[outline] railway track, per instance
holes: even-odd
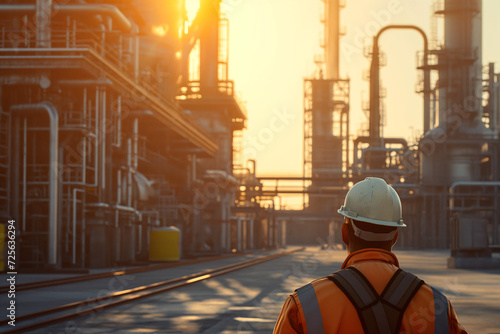
[[[127,269],[91,274],[87,274],[50,280],[26,283],[16,285],[16,291],[23,291],[46,287],[53,287],[59,285],[74,283],[92,280],[112,277],[116,276],[133,274],[169,268],[181,266],[222,259],[238,256],[241,256],[241,253],[236,253],[234,254],[219,256],[214,256],[196,259],[188,260],[180,262],[168,263]],[[0,286],[0,294],[7,293],[9,289],[9,286]]]
[[[119,291],[102,297],[80,301],[63,305],[53,308],[16,317],[16,328],[6,328],[9,319],[0,321],[0,329],[7,330],[2,333],[22,333],[90,314],[96,313],[105,309],[133,302],[158,294],[163,293],[226,274],[268,261],[303,250],[303,247],[294,249],[270,255],[263,256],[214,269],[204,271],[177,278],[141,286],[135,288]],[[44,318],[41,320],[35,320],[39,318]],[[23,323],[27,325],[22,326]]]

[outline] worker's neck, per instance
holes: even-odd
[[[392,252],[392,247],[388,248],[374,247],[371,245],[366,245],[353,242],[348,244],[347,247],[348,254],[350,254],[356,251],[369,248],[377,248],[385,250],[390,252],[391,250]]]

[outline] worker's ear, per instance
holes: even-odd
[[[393,245],[397,242],[399,235],[399,230],[397,230],[395,235],[392,241],[392,246],[395,246]]]
[[[343,224],[341,229],[342,233],[342,238],[343,242],[347,245],[349,245],[349,232],[347,222],[346,220],[346,223]]]

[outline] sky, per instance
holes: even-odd
[[[244,143],[246,158],[257,158],[257,175],[302,175],[303,153],[303,78],[311,76],[315,69],[314,56],[323,52],[319,45],[322,29],[320,14],[323,5],[321,0],[224,0],[222,9],[230,23],[229,73],[248,109],[248,120]],[[369,59],[364,56],[363,46],[371,45],[371,38],[380,28],[388,24],[413,24],[419,26],[430,35],[431,0],[346,0],[346,6],[341,13],[341,25],[345,26],[346,34],[341,40],[341,76],[351,79],[351,134],[360,134],[360,128],[368,120],[361,110],[362,100],[368,101],[368,83],[362,79],[363,73],[369,69]],[[422,49],[423,41],[417,32],[391,30],[381,37],[380,46],[387,58],[387,65],[381,71],[382,83],[387,92],[384,135],[394,137],[404,137],[410,140],[417,138],[422,134],[422,96],[414,92],[418,77],[416,66],[416,52]],[[495,32],[499,31],[495,16],[500,12],[500,0],[483,0],[483,63],[500,61],[500,44],[495,42]],[[496,69],[500,73],[500,64]]]

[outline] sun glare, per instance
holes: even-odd
[[[165,36],[168,33],[169,27],[165,25],[161,25],[157,26],[153,26],[151,29],[153,34],[154,34],[161,37]]]
[[[187,13],[187,15],[189,23],[191,23],[194,19],[200,7],[200,0],[185,0],[185,5]]]

